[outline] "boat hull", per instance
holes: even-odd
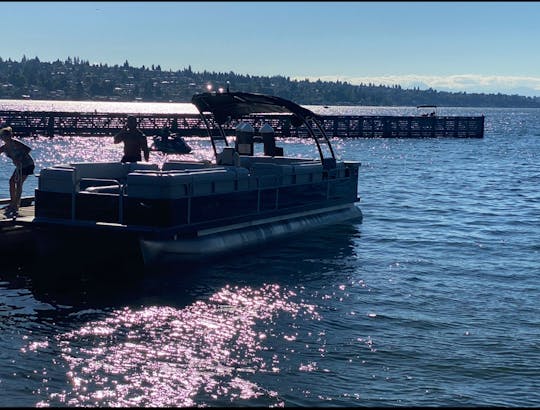
[[[82,273],[94,276],[102,276],[111,279],[121,277],[120,273],[127,272],[133,274],[142,272],[143,262],[138,246],[139,235],[137,233],[118,230],[104,230],[80,226],[60,225],[34,225],[33,230],[35,241],[36,259],[42,271],[49,275],[76,276]]]
[[[180,238],[164,240],[140,238],[140,248],[145,265],[154,265],[165,264],[181,260],[196,261],[228,253],[237,250],[252,247],[287,236],[327,225],[349,221],[362,222],[362,211],[354,204],[348,204],[343,206],[339,206],[310,212],[306,212],[242,224],[232,225],[218,229],[200,232],[196,238]]]

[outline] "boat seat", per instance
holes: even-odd
[[[251,177],[249,172],[246,168],[240,167],[226,167],[227,170],[235,175],[236,185],[236,190],[241,191],[250,189],[250,183]]]
[[[44,191],[60,193],[67,193],[78,192],[92,186],[98,187],[105,185],[111,185],[111,180],[115,180],[124,181],[127,173],[133,170],[145,171],[158,169],[157,164],[139,163],[129,163],[125,164],[118,162],[111,162],[107,163],[99,162],[82,163],[64,164],[48,168],[41,169],[38,181],[38,189]],[[104,179],[103,183],[95,179]],[[85,180],[86,177],[93,180]]]
[[[165,171],[174,170],[180,170],[197,169],[201,168],[203,169],[211,167],[213,165],[209,162],[189,161],[166,161],[162,166],[161,170]]]
[[[45,172],[40,174],[38,185],[40,189],[55,192],[70,192],[75,186],[75,193],[85,189],[90,186],[97,186],[110,185],[112,180],[121,180],[123,174],[122,167],[115,165],[110,166],[111,163],[77,163],[65,165],[55,166],[51,168],[47,168]],[[104,166],[99,166],[102,164],[107,164]],[[101,164],[97,166],[94,164]]]
[[[129,197],[142,198],[160,198],[164,199],[179,198],[194,195],[207,195],[221,193],[233,192],[237,190],[245,190],[249,188],[249,176],[247,170],[218,168],[208,168],[204,169],[198,169],[174,171],[159,171],[155,172],[143,171],[136,171],[127,175],[127,193]]]
[[[296,183],[296,184],[300,184],[314,182],[321,182],[323,178],[323,166],[319,163],[305,164],[301,164],[293,165]]]
[[[94,179],[117,180],[123,183],[125,182],[127,174],[136,170],[158,170],[158,165],[153,163],[134,162],[130,163],[112,162],[81,162],[77,163],[71,163],[70,166],[74,167],[77,171],[77,177],[79,181],[82,179]],[[83,181],[80,182],[80,189],[84,190],[89,186],[95,186],[104,185],[98,181]],[[110,185],[110,181],[104,183]]]
[[[328,177],[332,179],[337,178],[342,178],[346,176],[346,167],[343,161],[337,161],[334,168],[325,170],[327,171]]]
[[[291,157],[283,157],[261,156],[252,156],[240,155],[240,165],[246,168],[250,168],[252,163],[269,163],[281,165],[285,165],[287,164],[291,165],[303,163],[320,163],[320,162],[303,158]]]
[[[55,192],[71,192],[74,185],[76,192],[96,183],[89,181],[80,182],[83,178],[125,181],[126,175],[133,170],[144,169],[158,169],[158,164],[140,163],[135,162],[126,164],[119,162],[74,162],[76,163],[58,165],[50,168],[46,168],[40,172],[39,181],[40,189],[49,191],[56,190]]]
[[[295,180],[294,175],[294,166],[287,164],[280,165],[271,163],[259,162],[255,162],[251,164],[250,171],[252,175],[258,177],[259,181],[259,187],[263,187],[279,185],[288,185],[293,184]]]
[[[199,174],[208,174],[208,172],[221,171],[226,171],[229,176],[227,178],[232,178],[236,182],[235,186],[235,190],[246,190],[250,188],[250,175],[249,171],[245,168],[241,167],[231,166],[223,165],[225,166],[216,166],[208,168],[187,170],[186,172],[194,175]],[[218,188],[219,191],[222,188]]]
[[[237,151],[232,147],[225,147],[220,154],[217,155],[217,161],[216,161],[218,165],[227,165],[240,166],[240,157]]]
[[[80,162],[78,163],[71,163],[70,166],[77,169],[81,178],[89,178],[118,179],[125,178],[128,173],[137,170],[158,170],[159,168],[157,164],[152,163],[134,162],[130,163],[112,162]]]
[[[281,175],[279,166],[275,164],[260,162],[251,163],[250,170],[251,175],[255,177],[258,183],[258,187],[261,188],[275,187],[280,185],[280,179]]]
[[[141,162],[134,162],[130,163],[125,163],[127,170],[126,175],[131,172],[135,171],[144,170],[154,170],[158,171],[159,169],[159,165],[155,163]]]
[[[64,166],[45,168],[40,171],[40,176],[38,179],[38,189],[42,191],[61,193],[70,193],[79,191],[79,180],[77,170],[71,167],[63,165]]]
[[[204,172],[194,172],[188,173],[193,176],[192,191],[193,195],[203,195],[217,193],[233,192],[236,188],[236,175],[235,173],[225,169],[215,169]]]
[[[78,163],[71,163],[70,166],[74,167],[78,172],[79,178],[116,179],[123,178],[127,174],[125,164],[118,162],[80,162]]]
[[[127,175],[127,193],[129,197],[140,198],[167,199],[172,199],[185,197],[190,195],[191,191],[192,175],[182,172],[170,173],[172,172],[156,172],[152,173],[146,172],[134,172]]]

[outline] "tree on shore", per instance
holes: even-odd
[[[193,93],[206,91],[207,84],[212,84],[215,91],[219,88],[276,95],[308,105],[414,106],[424,104],[453,107],[511,107],[540,108],[540,97],[530,97],[515,95],[437,91],[433,89],[421,90],[417,87],[405,89],[398,85],[389,86],[372,84],[353,85],[345,81],[326,81],[292,80],[287,76],[265,76],[243,75],[232,72],[193,72],[191,65],[176,71],[163,71],[160,65],[132,67],[127,60],[120,66],[89,62],[78,57],[68,57],[65,61],[43,62],[38,57],[30,58],[23,56],[21,61],[5,60],[0,57],[0,99],[17,99],[24,98],[58,100],[95,100],[128,101],[141,100],[151,102],[190,102]]]

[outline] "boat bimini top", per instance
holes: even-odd
[[[238,119],[247,115],[261,113],[290,113],[296,116],[295,126],[301,125],[305,119],[318,117],[315,113],[291,101],[279,97],[254,93],[236,92],[229,92],[225,93],[209,93],[195,94],[192,98],[192,102],[201,113],[207,112],[211,112],[214,116],[219,124],[223,124],[230,119]]]
[[[291,101],[275,96],[255,93],[237,92],[209,92],[205,93],[195,94],[192,98],[192,103],[195,105],[209,130],[211,136],[211,128],[207,120],[205,115],[211,114],[215,121],[223,138],[226,142],[225,134],[221,126],[231,120],[237,120],[253,114],[274,114],[272,113],[292,114],[291,123],[294,127],[306,126],[310,136],[315,140],[322,162],[325,163],[324,156],[318,139],[310,122],[314,123],[322,135],[328,147],[332,159],[335,161],[335,156],[330,142],[326,135],[322,126],[322,118],[310,110],[303,107]]]

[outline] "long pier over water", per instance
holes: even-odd
[[[463,138],[484,138],[484,116],[387,116],[365,115],[322,115],[325,130],[329,136],[357,138],[427,138],[440,137]],[[50,137],[59,136],[110,136],[120,131],[125,124],[128,113],[104,113],[41,111],[0,111],[0,123],[12,126],[15,136],[36,136],[41,135]],[[204,123],[198,114],[137,114],[139,128],[148,136],[158,134],[164,127],[168,127],[170,131],[183,136],[205,136],[207,131]],[[266,122],[273,127],[278,137],[294,137],[308,134],[304,127],[297,128],[291,125],[289,116],[275,114],[273,115],[261,115],[257,118],[258,126]],[[236,124],[232,124],[224,130],[228,133],[233,133]]]

